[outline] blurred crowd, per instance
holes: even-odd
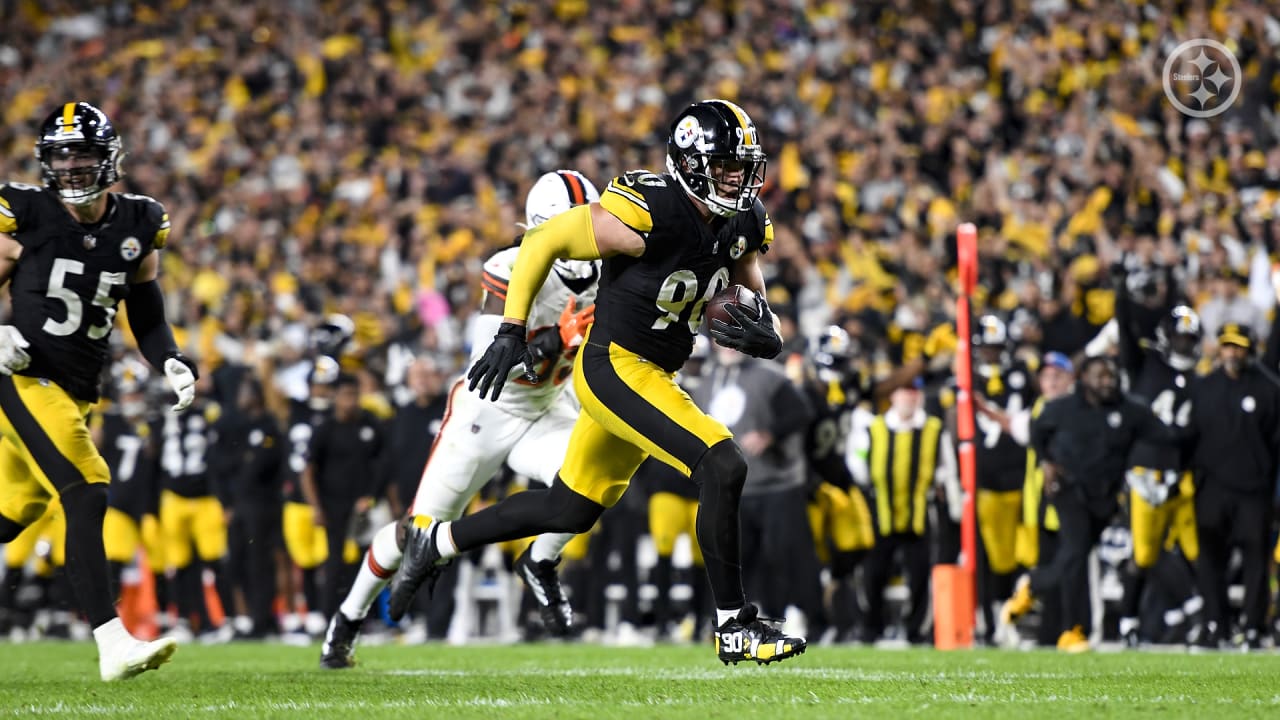
[[[208,404],[233,408],[244,376],[260,380],[265,404],[286,427],[290,403],[307,404],[317,356],[332,352],[355,381],[362,409],[386,424],[427,390],[411,387],[409,367],[420,358],[435,402],[465,359],[468,322],[480,305],[482,260],[517,236],[524,191],[543,171],[576,168],[599,184],[630,168],[662,169],[668,118],[692,100],[720,96],[742,104],[759,128],[770,160],[763,200],[773,218],[777,239],[764,261],[774,311],[788,320],[791,353],[806,357],[832,324],[847,332],[863,375],[874,379],[919,359],[938,360],[924,375],[929,405],[947,411],[946,335],[953,326],[956,224],[977,223],[981,264],[975,309],[1005,323],[1009,354],[1035,367],[1048,351],[1078,358],[1114,317],[1117,291],[1187,299],[1203,319],[1202,371],[1212,367],[1221,326],[1245,323],[1264,341],[1276,300],[1271,270],[1280,242],[1280,19],[1266,2],[1036,0],[996,2],[774,2],[746,0],[590,3],[340,2],[25,2],[0,0],[8,31],[0,41],[0,179],[38,182],[31,146],[40,119],[66,99],[93,101],[115,120],[127,149],[125,190],[154,196],[167,206],[173,227],[161,274],[168,307],[186,352],[200,360]],[[1165,57],[1180,41],[1217,37],[1238,57],[1243,75],[1234,108],[1210,120],[1185,117],[1165,99],[1160,74]]]

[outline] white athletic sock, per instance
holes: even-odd
[[[401,562],[403,555],[396,542],[397,524],[393,522],[386,525],[375,534],[372,544],[364,557],[350,591],[340,607],[340,611],[348,620],[359,620],[366,617],[373,602],[388,583]]]
[[[440,524],[435,536],[435,541],[436,547],[442,559],[449,559],[459,555],[451,534],[451,521],[440,522]]]
[[[723,626],[728,621],[737,618],[742,608],[730,609],[729,610],[717,608],[716,611],[717,623],[717,627]]]
[[[565,546],[576,536],[571,533],[547,533],[538,536],[530,548],[530,555],[533,562],[556,561],[561,555]]]
[[[93,629],[93,633],[97,646],[100,650],[124,643],[136,642],[136,638],[127,631],[120,618],[116,617]]]
[[[1139,619],[1131,617],[1122,617],[1119,621],[1119,631],[1122,636],[1125,635],[1131,631],[1136,631],[1140,626]]]

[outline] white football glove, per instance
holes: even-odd
[[[172,406],[173,412],[179,412],[187,408],[194,401],[195,391],[196,375],[189,366],[177,357],[170,357],[165,362],[163,367],[167,382],[178,397],[177,403]]]
[[[0,374],[10,375],[14,372],[24,370],[28,365],[31,359],[25,350],[30,345],[17,328],[11,325],[0,325]]]

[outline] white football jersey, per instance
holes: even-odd
[[[540,332],[556,332],[561,315],[572,297],[575,301],[575,312],[579,312],[595,302],[600,274],[600,265],[598,261],[556,261],[532,304],[527,322],[530,339]],[[495,406],[504,411],[521,418],[534,419],[544,414],[562,396],[565,402],[576,402],[571,393],[563,392],[572,385],[572,366],[576,348],[562,353],[547,375],[546,368],[538,368],[548,379],[534,385],[523,378],[525,368],[521,363],[512,370]],[[483,283],[486,294],[496,294],[503,299],[519,249],[515,247],[500,251],[489,258],[483,267]],[[490,338],[483,338],[473,344],[469,368],[485,353]]]

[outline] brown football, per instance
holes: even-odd
[[[726,304],[735,304],[745,311],[748,316],[754,318],[758,317],[758,307],[755,292],[739,284],[734,284],[717,293],[709,302],[705,312],[707,327],[711,328],[711,320],[719,320],[730,325],[736,324],[735,319],[724,309]]]

